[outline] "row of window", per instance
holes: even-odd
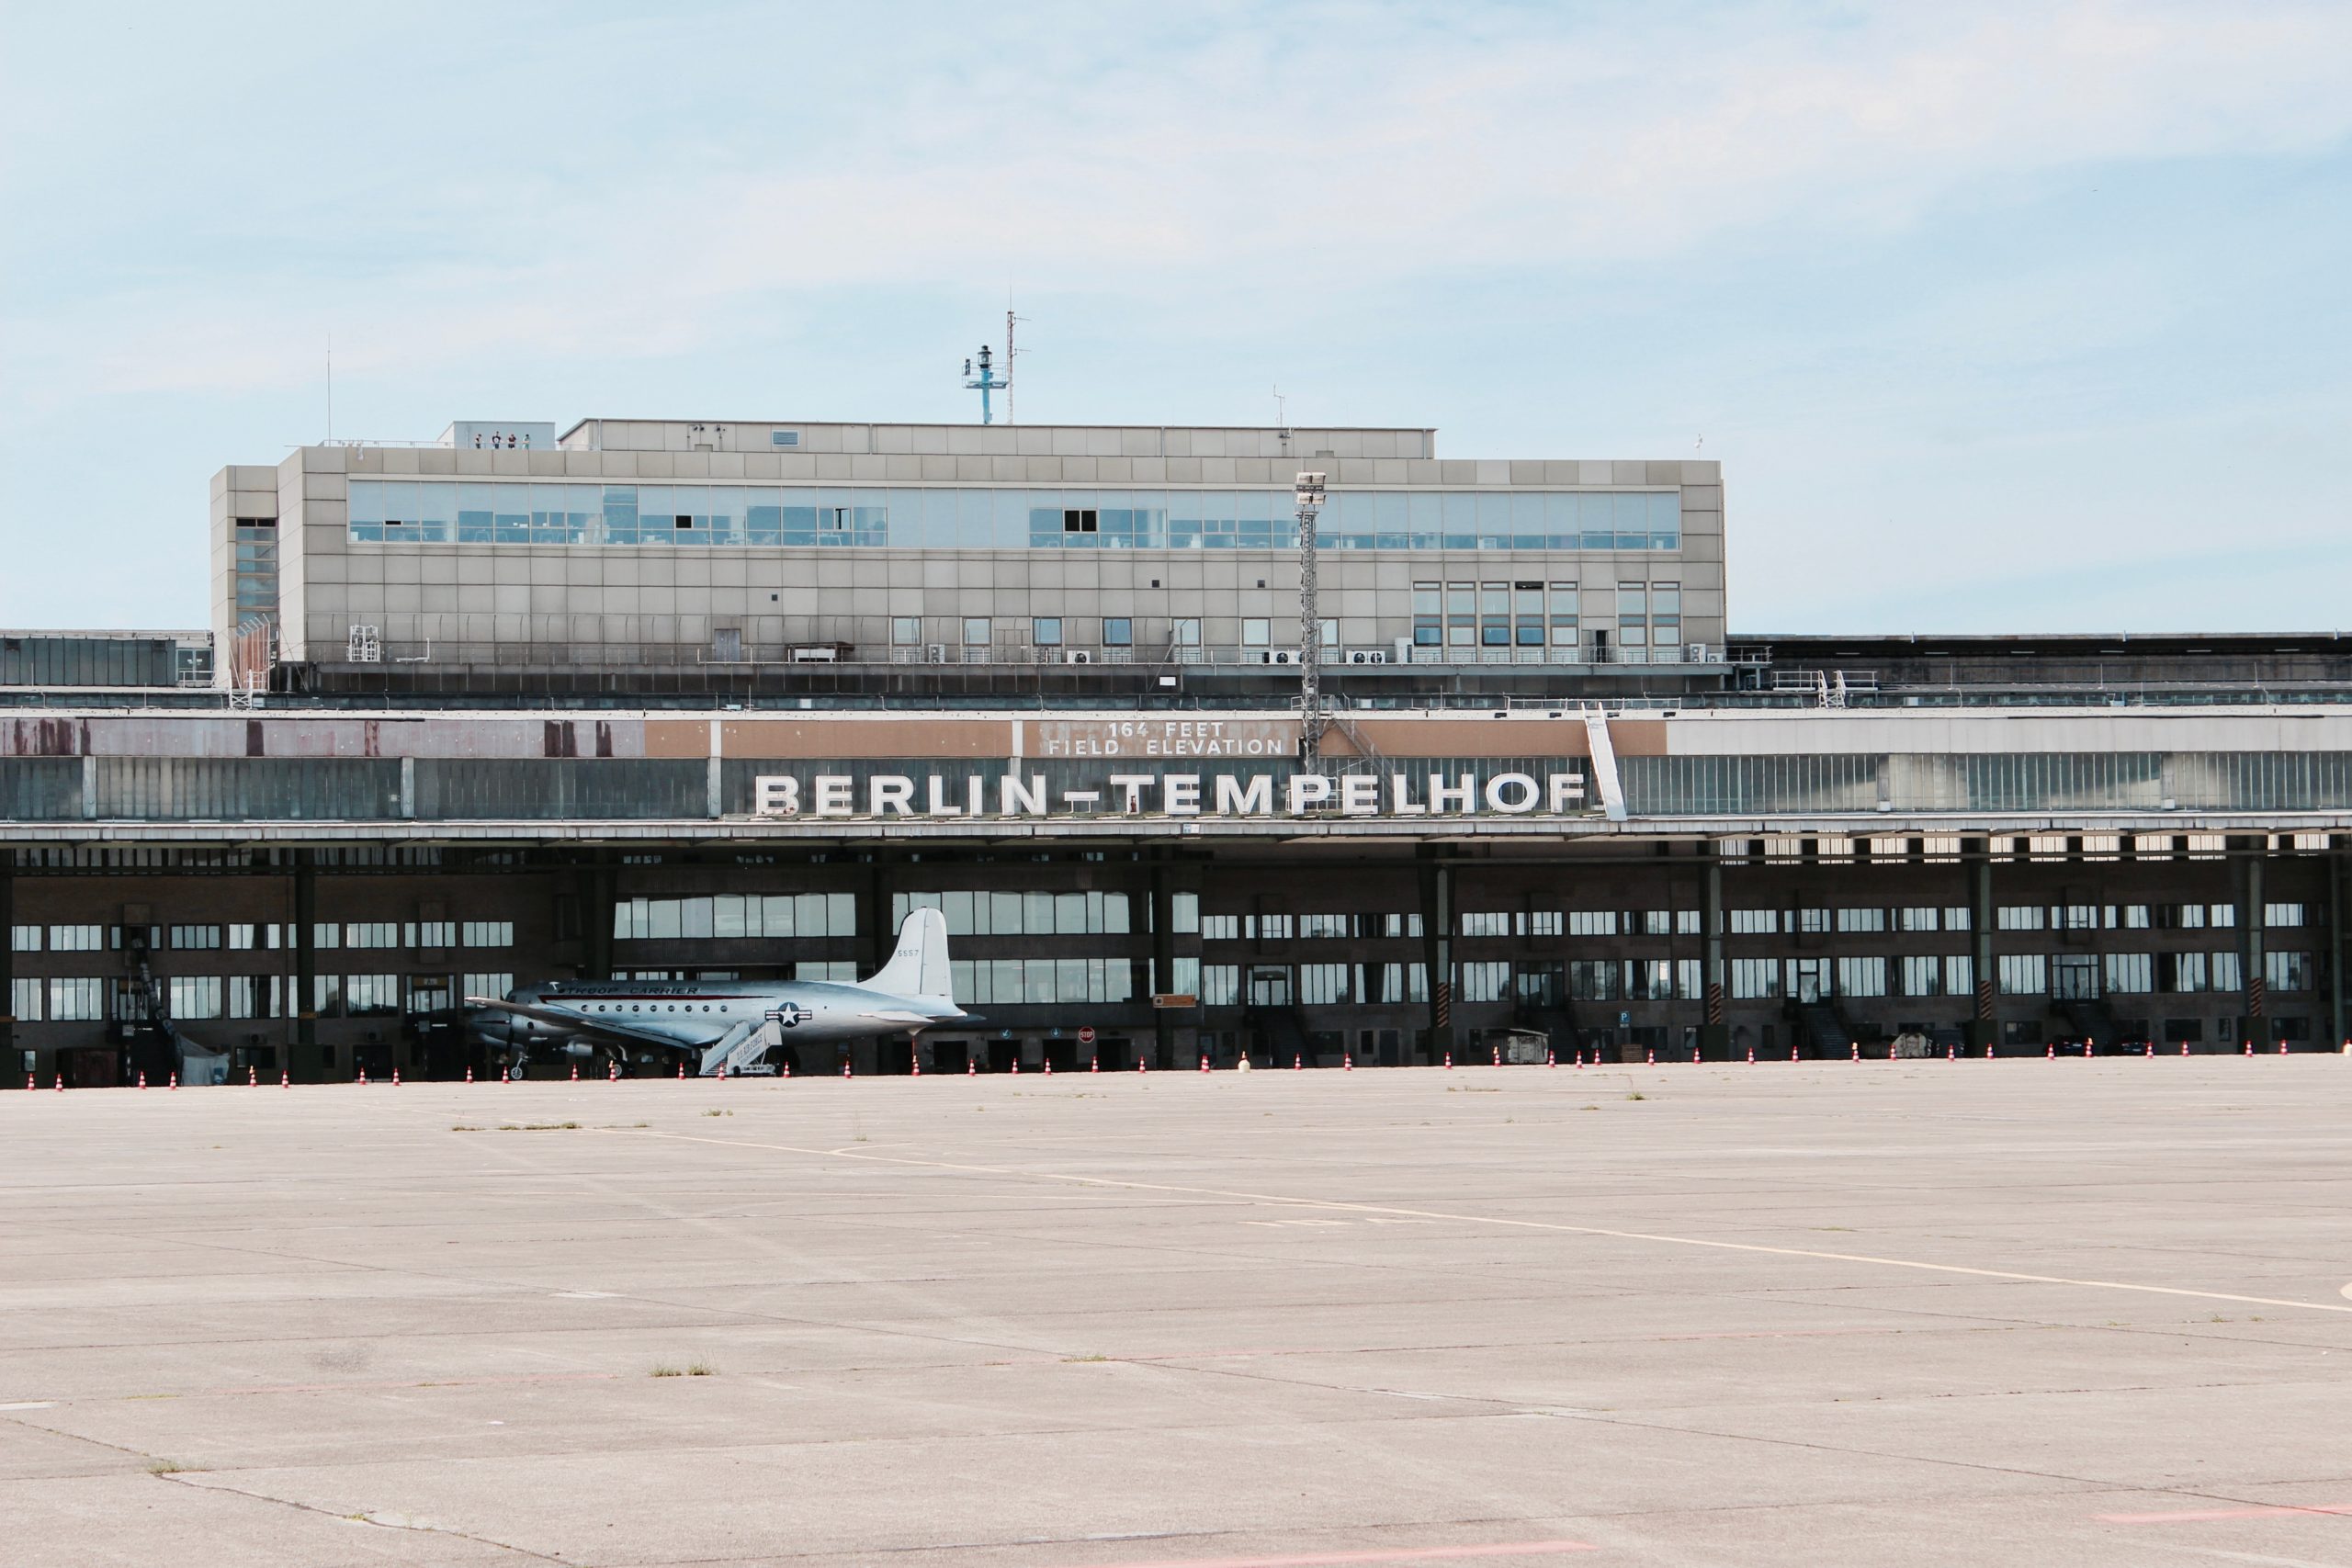
[[[1137,964],[1125,958],[1027,958],[1023,959],[950,960],[951,982],[959,1003],[972,1007],[1089,1002],[1124,1003],[1135,997]]]
[[[1217,913],[1199,917],[1198,934],[1206,942],[1246,940],[1254,941],[1419,938],[1423,932],[1420,914],[1371,913],[1353,915],[1332,913],[1299,914],[1279,913],[1255,914]]]
[[[1732,935],[1968,931],[1973,923],[1968,906],[1812,908],[1791,910],[1740,908],[1724,910],[1725,930]],[[1464,910],[1457,919],[1462,937],[1529,937],[1702,934],[1703,923],[1700,910]],[[2237,909],[2225,904],[2002,906],[1996,908],[1996,928],[2005,931],[2125,929],[2193,930],[2234,928]],[[1297,936],[1371,937],[1420,934],[1419,916],[1208,916],[1202,933],[1208,939],[1290,937],[1295,918]],[[2266,924],[2274,930],[2304,926],[2307,909],[2300,903],[2266,904]]]
[[[375,1017],[435,1011],[458,1006],[464,996],[504,997],[514,987],[512,973],[469,973],[462,976],[375,974],[315,976],[312,1010],[322,1017]],[[120,1021],[143,1021],[149,1017],[145,993],[132,977],[17,978],[10,983],[11,1011],[20,1022]],[[178,976],[161,982],[169,1016],[176,1021],[284,1018],[298,989],[293,976]]]
[[[1700,910],[1520,910],[1516,911],[1464,911],[1459,918],[1459,934],[1464,937],[1557,936],[1663,935],[1698,934],[1702,928]],[[1417,916],[1413,934],[1419,935]]]
[[[1129,896],[1124,892],[957,891],[941,892],[902,892],[893,895],[893,930],[914,909],[923,908],[941,909],[950,936],[1119,934],[1131,932]]]
[[[597,484],[354,479],[349,483],[349,537],[365,542],[613,546],[891,547],[933,548],[1296,548],[1297,530],[1290,491],[1231,491]],[[1331,549],[1676,550],[1680,546],[1680,504],[1678,491],[1351,491],[1332,493],[1318,521],[1317,547]]]
[[[1579,594],[1575,583],[1540,581],[1418,582],[1413,589],[1413,642],[1420,647],[1576,647],[1579,640]],[[1625,581],[1616,585],[1613,624],[1622,646],[1644,646],[1654,639],[1663,647],[1679,641],[1679,584],[1669,581]]]
[[[1428,997],[1426,966],[1422,963],[1351,964],[1307,964],[1290,965],[1197,964],[1179,959],[1173,975],[1181,991],[1196,995],[1203,1007],[1273,1007],[1426,1003]]]
[[[2086,954],[2007,953],[1996,958],[1996,986],[2003,996],[2044,996],[2062,1000],[2093,1000],[2104,996],[2163,994],[2235,993],[2244,988],[2241,954],[2224,952]],[[1965,953],[1804,959],[1735,959],[1728,961],[1727,987],[1733,999],[1864,998],[1895,995],[1915,998],[1972,996],[1974,983],[1973,961]],[[2275,951],[2265,953],[2265,981],[2272,992],[2301,992],[2313,988],[2313,955],[2304,951]]]
[[[1996,928],[2008,931],[2125,929],[2189,930],[2235,928],[2238,909],[2231,903],[2208,904],[2001,906],[1996,910]],[[2299,927],[2303,924],[2303,906],[2300,904],[2266,905],[2266,924],[2278,927]]]
[[[1826,958],[1742,958],[1727,962],[1727,994],[1737,1001],[1795,999],[1803,1003],[1892,996],[1918,998],[1973,997],[1973,964],[1966,953]],[[1462,1003],[1517,1002],[1556,1007],[1565,999],[1584,1002],[1700,1000],[1705,993],[1702,961],[1688,958],[1538,962],[1466,961],[1454,965],[1455,996]],[[2239,991],[2242,973],[2236,953],[2086,955],[2009,954],[1998,959],[1997,988],[2002,995],[2089,1000],[2107,996]],[[1179,959],[1175,977],[1180,989],[1196,990],[1204,1006],[1375,1005],[1426,1001],[1425,969],[1420,964],[1199,964]],[[2266,977],[2271,992],[2301,992],[2313,988],[2312,954],[2297,951],[2266,954]]]
[[[313,924],[313,946],[319,949],[501,947],[514,945],[514,921],[437,921],[326,922]],[[156,951],[275,950],[292,948],[297,927],[282,923],[164,924],[144,928],[149,947]],[[92,924],[28,924],[10,927],[10,947],[17,953],[96,951],[122,948],[124,928]]]
[[[650,940],[755,938],[776,939],[844,937],[856,935],[856,898],[852,893],[838,892],[775,895],[717,895],[671,898],[637,898],[616,901],[613,933],[616,940]]]

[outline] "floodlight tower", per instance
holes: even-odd
[[[1300,554],[1301,628],[1300,633],[1302,765],[1306,772],[1318,772],[1320,739],[1323,727],[1320,687],[1321,624],[1317,592],[1317,521],[1326,499],[1326,473],[1300,471],[1295,478],[1295,501]]]
[[[965,363],[965,387],[968,389],[978,389],[981,395],[983,425],[990,424],[992,421],[989,395],[991,391],[1007,389],[1010,384],[1008,379],[997,377],[994,373],[990,346],[984,344],[979,348],[978,356],[978,369],[975,377],[972,359],[967,358]]]

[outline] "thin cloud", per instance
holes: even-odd
[[[1890,8],[1843,27],[1787,28],[1788,16],[1634,13],[1581,28],[1547,13],[1464,11],[1476,25],[1448,31],[1396,10],[1352,12],[1329,28],[1155,38],[1148,63],[1133,62],[1115,28],[999,34],[969,70],[951,70],[935,44],[927,68],[879,74],[824,95],[836,132],[786,157],[756,140],[740,154],[699,133],[579,181],[414,178],[466,209],[481,260],[377,254],[363,283],[331,247],[296,266],[255,254],[254,272],[203,267],[175,286],[84,297],[9,327],[48,403],[92,394],[278,387],[313,378],[324,322],[345,322],[344,355],[356,370],[451,367],[516,355],[612,358],[681,353],[726,341],[743,311],[831,290],[952,285],[975,265],[1043,290],[1086,288],[1160,302],[1203,274],[1262,280],[1276,310],[1342,313],[1362,292],[1514,267],[1603,274],[1797,223],[1811,239],[1899,227],[2013,181],[2089,163],[2320,149],[2352,132],[2352,12],[2341,6],[2089,6]],[[346,216],[356,226],[382,222],[383,180],[372,173]]]

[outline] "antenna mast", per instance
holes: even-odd
[[[1320,683],[1321,642],[1317,558],[1317,521],[1326,499],[1326,475],[1321,472],[1300,472],[1295,476],[1295,499],[1300,553],[1301,629],[1300,634],[1301,692],[1301,767],[1308,773],[1320,772],[1319,747],[1323,726]]]
[[[1015,376],[1015,323],[1029,319],[1018,317],[1009,304],[1006,315],[1007,344],[1004,361],[1004,385],[1006,395],[1008,424],[1015,423],[1013,382]]]

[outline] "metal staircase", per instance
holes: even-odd
[[[1814,1056],[1823,1058],[1845,1056],[1850,1053],[1856,1037],[1840,1011],[1831,1001],[1799,1004],[1798,1021],[1805,1043]]]
[[[781,1043],[781,1030],[772,1019],[741,1021],[704,1051],[697,1070],[700,1076],[718,1076],[723,1070],[728,1077],[773,1076],[777,1069],[766,1058],[773,1048]]]

